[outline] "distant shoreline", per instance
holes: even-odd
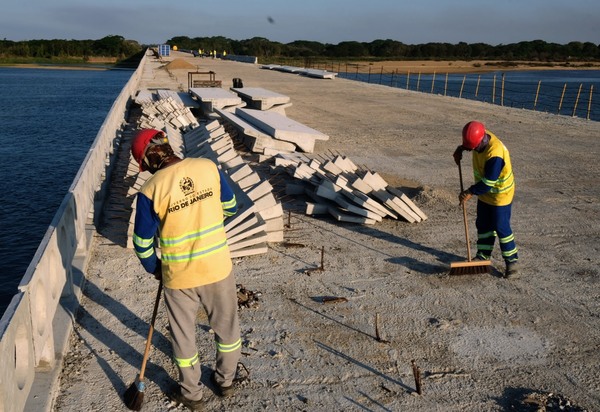
[[[69,70],[94,70],[99,71],[112,70],[117,67],[111,66],[104,66],[82,65],[72,64],[74,65],[62,64],[45,64],[33,63],[31,64],[25,63],[21,64],[0,64],[0,68],[19,68],[42,69]]]
[[[469,61],[459,60],[444,61],[440,60],[390,60],[377,62],[367,61],[359,61],[333,62],[331,66],[334,71],[346,70],[350,72],[357,71],[361,73],[382,70],[386,72],[431,74],[435,73],[466,74],[486,73],[498,71],[531,71],[554,70],[600,70],[600,62],[586,63],[562,63],[558,62],[554,63],[490,61],[478,60]],[[69,70],[109,70],[120,69],[115,66],[108,66],[56,64],[23,63],[19,64],[0,64],[0,68],[23,68]]]
[[[347,62],[339,65],[340,69],[347,66],[349,72],[356,70],[363,73],[375,70],[383,70],[386,72],[409,73],[421,73],[425,74],[444,73],[460,74],[487,73],[497,71],[530,71],[553,70],[600,70],[600,62],[588,63],[560,63],[520,62],[492,61],[476,60],[470,61],[456,60],[452,61],[432,60],[420,60],[416,61],[407,60],[403,61],[387,61],[373,62],[365,61]],[[332,64],[335,71],[336,65]]]

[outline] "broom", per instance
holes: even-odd
[[[455,262],[451,263],[449,275],[465,275],[490,273],[491,260],[480,260],[472,261],[471,255],[469,235],[467,220],[467,215],[465,202],[462,202],[463,216],[466,240],[468,261],[464,262]],[[462,164],[458,163],[461,193],[464,191],[462,172],[461,165]]]
[[[137,411],[141,410],[144,397],[145,384],[144,379],[144,374],[151,344],[151,340],[153,332],[163,285],[160,280],[154,307],[144,353],[140,373],[136,380],[129,387],[124,394],[124,401],[127,407],[131,410]]]

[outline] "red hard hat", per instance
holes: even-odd
[[[475,121],[471,121],[464,126],[462,133],[462,146],[467,149],[472,150],[476,148],[480,144],[486,133],[484,125],[480,122]]]
[[[143,161],[148,147],[151,142],[154,144],[160,144],[167,143],[167,140],[162,131],[154,129],[143,129],[138,132],[134,138],[132,143],[131,150],[132,155],[139,165],[141,171],[145,170],[143,166]],[[158,139],[153,142],[154,137],[158,137]]]

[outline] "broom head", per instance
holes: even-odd
[[[449,275],[451,276],[460,275],[466,275],[481,274],[490,273],[491,269],[491,260],[470,260],[472,261],[458,262],[451,263]]]
[[[140,411],[143,403],[145,386],[144,382],[137,379],[130,386],[126,391],[124,395],[124,401],[128,409],[136,411]]]

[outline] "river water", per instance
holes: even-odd
[[[375,67],[371,73],[356,73],[348,72],[338,73],[339,77],[360,81],[379,84],[416,91],[477,100],[503,106],[521,108],[600,121],[600,70],[554,70],[493,72],[482,74],[447,74],[442,73],[432,74],[380,72]]]
[[[113,102],[134,72],[119,70],[71,70],[12,68],[0,68],[0,194],[1,198],[0,217],[0,315],[4,312],[12,297],[17,291],[17,287],[89,149]]]

